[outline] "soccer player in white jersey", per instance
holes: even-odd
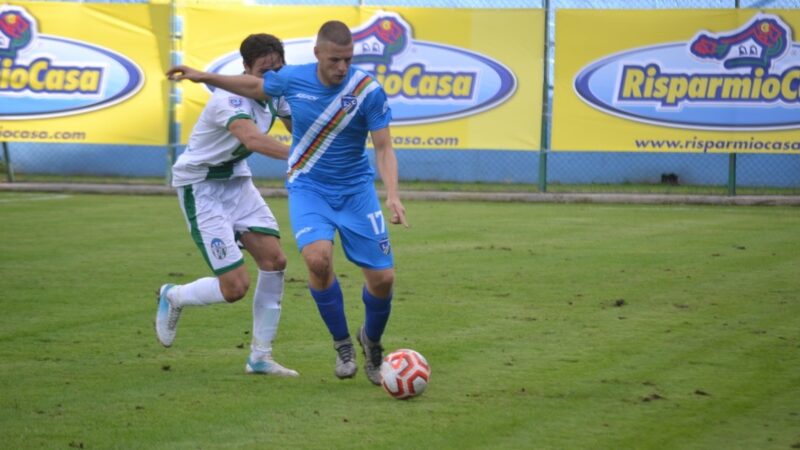
[[[216,88],[193,129],[186,149],[172,166],[173,182],[191,235],[215,276],[201,278],[184,285],[164,284],[159,291],[156,330],[158,339],[166,348],[172,345],[183,307],[237,302],[247,294],[250,282],[240,245],[250,253],[258,266],[258,276],[253,297],[253,331],[250,356],[245,366],[246,373],[286,376],[298,376],[297,372],[279,365],[272,357],[272,344],[280,320],[286,258],[280,246],[278,222],[253,183],[246,159],[253,152],[280,159],[288,158],[289,148],[266,134],[278,117],[291,129],[290,110],[284,100],[276,97],[266,101],[254,100]],[[240,46],[245,74],[261,76],[267,71],[280,69],[285,62],[282,42],[269,34],[255,34],[247,37]]]
[[[366,138],[370,133],[375,150],[376,164],[387,193],[386,203],[392,223],[407,225],[404,206],[399,198],[397,164],[389,128],[391,113],[384,90],[371,75],[352,66],[353,44],[350,29],[340,21],[328,21],[319,29],[314,51],[317,63],[284,67],[280,72],[267,72],[261,78],[248,75],[227,76],[198,71],[186,66],[176,66],[166,73],[171,79],[204,82],[255,99],[265,100],[284,97],[291,106],[293,140],[288,169],[287,187],[292,228],[309,273],[309,288],[318,310],[332,337],[337,356],[335,373],[338,378],[352,378],[358,370],[343,305],[343,294],[333,268],[333,236],[337,231],[347,258],[361,268],[365,278],[362,296],[365,312],[364,322],[356,336],[366,359],[364,366],[368,379],[376,385],[381,383],[380,366],[383,355],[382,336],[389,319],[395,274],[393,257],[384,218],[374,185],[374,173],[365,151]]]

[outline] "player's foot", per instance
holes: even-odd
[[[299,373],[296,371],[285,367],[275,361],[271,358],[259,359],[252,359],[248,358],[246,365],[245,372],[248,374],[254,374],[269,375],[285,377],[298,377]]]
[[[383,348],[380,342],[374,342],[369,339],[365,333],[363,325],[359,330],[357,337],[357,339],[362,348],[365,358],[365,364],[364,366],[367,377],[373,384],[380,385],[382,380],[380,369],[383,359]]]
[[[334,348],[337,352],[335,372],[336,376],[341,379],[347,378],[351,378],[356,374],[357,368],[355,360],[355,353],[353,344],[351,338],[349,337],[338,341],[334,341]]]
[[[175,339],[177,325],[182,309],[181,307],[173,306],[167,296],[167,292],[175,286],[172,284],[163,284],[159,290],[157,302],[158,306],[155,324],[156,333],[159,341],[164,347],[170,347]]]

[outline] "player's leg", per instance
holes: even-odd
[[[333,271],[333,242],[328,240],[319,240],[304,246],[302,251],[302,255],[307,266],[309,274],[309,289],[322,319],[332,336],[334,348],[337,354],[336,359],[335,373],[338,378],[351,378],[356,374],[357,368],[353,343],[350,335],[345,313],[343,294],[340,284]]]
[[[243,265],[243,256],[235,241],[232,226],[227,220],[222,200],[226,184],[219,182],[203,182],[178,189],[178,198],[191,235],[206,262],[216,276],[212,277],[204,277],[183,285],[164,284],[159,291],[156,325],[157,336],[162,345],[169,347],[175,339],[178,321],[185,306],[203,306],[237,300],[247,289],[247,273]]]
[[[240,243],[252,256],[258,266],[258,273],[253,295],[252,311],[253,315],[253,328],[250,354],[245,367],[247,373],[287,376],[299,376],[296,371],[284,367],[273,360],[272,346],[278,327],[281,315],[281,305],[284,289],[284,271],[286,267],[286,258],[280,246],[280,236],[278,224],[272,212],[249,178],[240,178],[237,182],[240,186],[239,191],[234,201],[236,205],[231,214],[236,234]]]
[[[395,272],[393,268],[376,270],[364,268],[362,270],[365,276],[365,285],[362,290],[362,300],[365,306],[365,317],[364,330],[367,337],[374,342],[380,342],[382,336],[388,322],[391,311],[391,302],[393,294],[393,285]]]
[[[394,277],[394,269],[385,269],[379,270],[363,269],[366,282],[362,290],[362,300],[365,306],[365,318],[364,323],[359,329],[357,338],[365,356],[365,371],[370,381],[378,386],[381,382],[380,367],[382,362],[384,349],[381,340],[391,312],[392,288]]]
[[[371,187],[364,192],[352,196],[344,210],[348,213],[342,217],[339,224],[343,247],[348,259],[361,267],[365,277],[365,284],[362,290],[362,298],[365,308],[365,316],[363,326],[359,328],[357,337],[365,356],[365,371],[370,381],[376,385],[381,383],[380,371],[383,355],[382,337],[391,313],[392,290],[394,281],[393,257],[386,226],[377,196]]]
[[[281,248],[278,237],[257,232],[248,232],[243,234],[240,239],[244,246],[257,262],[258,268],[258,275],[253,296],[253,322],[251,352],[246,365],[246,373],[265,374],[284,376],[299,376],[296,371],[285,367],[275,361],[272,355],[272,345],[278,330],[282,309],[281,305],[284,291],[284,272],[286,265],[286,258]]]
[[[319,240],[304,246],[301,253],[308,270],[309,290],[316,304],[321,317],[326,325],[333,339],[339,341],[349,337],[349,333],[344,310],[342,290],[338,281],[334,274],[332,257],[333,253],[332,241],[326,240]]]
[[[354,376],[357,369],[354,350],[347,323],[344,307],[343,293],[333,270],[333,241],[335,229],[331,218],[335,215],[324,198],[313,192],[293,188],[289,193],[289,208],[291,221],[297,244],[308,270],[309,289],[322,319],[331,334],[337,354],[335,372],[338,378],[349,378]]]
[[[202,306],[224,302],[233,303],[244,297],[249,287],[249,276],[244,264],[243,255],[235,239],[234,224],[230,218],[235,217],[230,199],[239,195],[239,187],[234,181],[205,181],[179,190],[179,198],[190,233],[203,257],[216,277],[206,277],[181,286],[176,286],[173,300],[180,306]]]

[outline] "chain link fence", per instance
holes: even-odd
[[[664,8],[687,9],[732,8],[800,8],[800,0],[448,0],[349,0],[248,0],[255,8],[264,5],[314,5],[464,8],[543,8],[547,10],[546,78],[548,87],[543,110],[543,151],[397,149],[401,180],[406,186],[443,189],[477,189],[506,191],[684,193],[719,194],[800,194],[800,154],[740,154],[597,152],[548,151],[550,140],[552,85],[555,48],[555,11],[560,8],[600,9],[605,8],[652,9]],[[168,147],[3,142],[0,167],[9,181],[83,181],[126,183],[165,183],[173,157]],[[285,162],[252,156],[248,161],[257,179],[279,185],[285,173]]]

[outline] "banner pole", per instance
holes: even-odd
[[[7,142],[3,141],[2,143],[3,153],[3,160],[5,164],[6,169],[7,181],[11,183],[15,183],[15,178],[11,161],[9,148]]]
[[[549,94],[549,51],[550,47],[549,43],[550,17],[551,8],[549,0],[544,0],[543,6],[545,11],[544,18],[544,40],[543,85],[542,110],[540,137],[541,136],[539,156],[538,187],[540,192],[547,192],[547,150],[549,146],[549,131],[548,126],[550,122],[548,119],[550,107]]]
[[[736,173],[737,153],[729,153],[728,164],[728,173],[727,192],[729,196],[736,196]],[[740,0],[735,0],[735,8],[740,10]]]
[[[177,89],[175,82],[169,82],[168,121],[169,119],[168,132],[168,141],[166,159],[165,182],[166,186],[171,186],[172,178],[171,168],[175,161],[176,157],[176,149],[179,139],[178,124],[176,115]],[[177,17],[175,0],[170,0],[170,64],[174,66],[179,63],[178,58],[178,49],[176,44],[177,38],[177,30],[176,23]]]

